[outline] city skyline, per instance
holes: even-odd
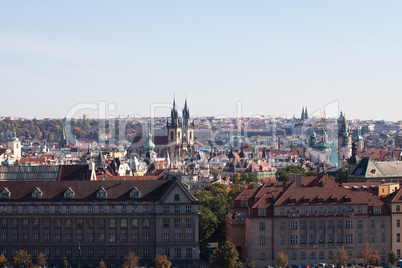
[[[64,118],[72,108],[81,103],[98,103],[102,101],[115,105],[114,114],[150,116],[150,105],[157,103],[170,104],[174,93],[180,108],[186,96],[193,115],[225,115],[236,118],[238,101],[242,104],[242,116],[266,115],[300,117],[302,106],[307,106],[311,113],[337,100],[340,108],[351,119],[370,119],[396,121],[401,120],[391,107],[398,107],[400,76],[401,48],[402,38],[395,34],[402,25],[398,12],[402,4],[393,0],[386,4],[373,1],[318,3],[310,1],[293,2],[289,4],[257,1],[252,3],[230,2],[216,3],[212,2],[192,3],[178,1],[145,3],[122,1],[113,5],[107,2],[82,2],[56,3],[48,2],[19,4],[8,2],[0,3],[0,91],[7,97],[1,115],[28,118]]]

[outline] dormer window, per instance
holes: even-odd
[[[310,199],[308,198],[303,198],[303,203],[309,203],[310,201]]]
[[[324,199],[322,197],[318,197],[317,199],[317,203],[323,203],[324,201]]]
[[[289,199],[289,203],[296,203],[296,199],[294,197],[290,197]]]
[[[43,192],[37,187],[32,193],[32,198],[42,198]]]
[[[97,191],[97,198],[106,198],[107,196],[107,192],[103,187],[101,188]]]
[[[65,190],[64,194],[64,198],[74,198],[75,194],[75,193],[70,186],[67,190]]]
[[[139,192],[138,188],[134,187],[130,192],[130,198],[140,198],[140,190]]]
[[[351,202],[351,198],[347,196],[344,198],[344,202]]]
[[[3,198],[10,198],[11,194],[11,193],[5,186],[0,192],[0,197]]]

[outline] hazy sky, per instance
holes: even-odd
[[[171,103],[175,91],[177,103],[182,106],[186,93],[191,115],[222,115],[235,116],[237,112],[237,101],[241,101],[243,116],[259,115],[300,116],[301,106],[307,106],[311,112],[337,100],[348,118],[398,120],[402,119],[400,110],[402,77],[402,1],[217,1],[14,1],[0,0],[0,90],[2,98],[1,116],[15,116],[31,118],[64,117],[74,109],[81,112],[86,103],[98,104],[101,100],[116,107],[108,115],[131,114],[149,116],[151,104]],[[169,113],[167,108],[157,110],[157,114],[164,116]]]

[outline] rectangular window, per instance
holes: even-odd
[[[333,235],[332,234],[328,234],[328,243],[333,243]]]
[[[143,256],[145,257],[149,257],[149,248],[144,248],[143,251]]]
[[[181,256],[181,248],[176,248],[174,249],[175,253],[174,252],[175,256],[174,254],[175,258],[180,258]]]
[[[121,208],[121,213],[126,213],[127,212],[127,208],[126,205],[122,205]]]
[[[99,219],[98,226],[100,228],[104,228],[105,224],[105,223],[104,219]]]
[[[174,227],[179,228],[177,227],[181,227],[181,219],[174,219]]]
[[[315,221],[310,221],[309,224],[310,227],[308,228],[313,229],[315,228]]]
[[[110,213],[115,213],[116,211],[116,207],[113,205],[111,205],[110,208]]]
[[[132,236],[132,242],[137,243],[138,241],[138,233],[133,233]]]
[[[39,235],[40,234],[36,233],[34,235],[34,242],[39,242]]]
[[[327,223],[328,228],[333,228],[333,222],[334,224],[333,220],[329,220]]]
[[[358,235],[358,243],[363,243],[362,239],[363,241],[362,236],[362,235],[360,232]]]
[[[305,207],[301,207],[300,210],[300,215],[305,215]]]
[[[400,205],[396,205],[396,211],[399,212],[400,212]]]
[[[121,233],[120,236],[120,242],[126,243],[127,241],[127,234],[125,233]]]
[[[300,242],[301,244],[305,244],[306,242],[305,235],[301,234],[303,235],[300,235]]]
[[[18,242],[18,234],[17,233],[13,233],[12,236],[12,240],[14,243]]]
[[[381,242],[385,242],[385,233],[381,233]]]
[[[320,234],[319,233],[319,237],[318,242],[320,243],[324,243],[324,235]]]
[[[315,235],[314,234],[310,234],[309,244],[310,242],[310,244],[314,244],[315,242]]]
[[[149,242],[150,237],[149,234],[150,233],[144,233],[143,236],[143,242]]]
[[[192,227],[192,219],[186,219],[186,226],[187,228]]]
[[[357,207],[357,214],[362,214],[362,206],[360,205],[358,206]]]
[[[353,234],[346,234],[346,243],[353,243]]]
[[[304,221],[300,221],[300,229],[305,229],[306,227],[306,222]]]
[[[337,234],[337,243],[342,243],[342,234]]]
[[[138,226],[138,219],[132,219],[132,226],[133,228],[137,228]]]
[[[265,245],[265,236],[261,235],[260,237],[259,235],[259,245]]]
[[[89,257],[93,257],[94,255],[94,249],[92,248],[88,248],[88,255]]]
[[[371,227],[373,227],[374,229],[375,225],[375,220],[373,218],[371,221]]]
[[[342,220],[337,220],[337,228],[342,228]]]
[[[381,227],[385,227],[385,219],[381,219]]]
[[[186,238],[186,242],[193,242],[193,237],[192,233],[186,233],[185,238]]]
[[[353,220],[345,220],[345,228],[348,229],[352,229],[353,227]]]
[[[169,241],[169,234],[163,234],[163,242],[168,243]]]
[[[100,233],[98,234],[99,240],[99,242],[105,242],[105,237],[104,233]]]
[[[88,242],[94,242],[94,234],[92,233],[88,233]]]
[[[381,214],[381,207],[380,207],[376,206],[378,207],[374,207],[374,214]]]
[[[29,224],[28,219],[23,219],[23,228],[28,228],[29,226]]]
[[[61,234],[60,233],[56,233],[55,236],[55,242],[61,242]]]
[[[34,219],[33,227],[35,228],[39,228],[39,219]]]
[[[175,205],[174,208],[174,213],[178,214],[181,213],[181,207],[179,205]]]
[[[72,242],[72,234],[71,233],[67,233],[66,236],[66,242]]]
[[[93,228],[94,226],[94,220],[92,219],[88,219],[88,228]]]
[[[169,228],[169,227],[170,223],[169,225],[170,221],[169,219],[163,219],[163,228]]]
[[[191,258],[189,257],[193,257],[193,248],[186,248],[186,257]]]
[[[298,222],[296,221],[291,221],[290,224],[290,229],[293,230],[297,230],[298,226]]]
[[[120,227],[122,228],[126,228],[127,226],[127,219],[121,219],[120,223]]]
[[[285,229],[285,221],[281,221],[280,224],[280,229],[283,229],[281,230]]]
[[[285,215],[285,208],[280,208],[280,215]]]
[[[83,237],[82,233],[78,233],[77,236],[77,242],[82,242],[83,241]]]
[[[247,207],[247,200],[241,200],[241,207]]]
[[[144,205],[143,208],[143,213],[150,213],[150,206],[148,205]]]
[[[259,230],[265,230],[265,222],[259,222]]]
[[[331,207],[328,207],[327,212],[328,210],[328,214],[333,214],[333,207],[329,206]]]
[[[67,228],[71,228],[72,222],[71,224],[71,219],[66,219],[65,226]]]
[[[359,219],[357,222],[357,228],[363,228],[363,220]]]
[[[103,205],[101,205],[97,208],[99,209],[99,213],[104,213],[105,211],[105,209]]]
[[[337,208],[337,214],[342,214],[342,208],[343,207],[339,206]]]
[[[163,207],[163,213],[166,214],[170,213],[170,207],[166,205],[164,206]]]
[[[44,222],[44,227],[46,228],[50,228],[51,223],[50,220],[51,219],[45,219]]]
[[[111,233],[110,236],[110,237],[109,241],[112,242],[116,242],[116,234],[115,233]]]
[[[293,245],[297,245],[298,243],[298,236],[296,235],[291,235],[290,238],[290,244]]]
[[[285,236],[281,235],[280,238],[280,245],[285,245]]]
[[[76,227],[78,228],[82,228],[83,224],[83,219],[77,219],[76,223]]]
[[[45,233],[44,236],[44,241],[46,242],[50,242],[50,233]]]
[[[186,205],[185,209],[186,211],[186,213],[192,213],[192,206],[190,205]]]
[[[397,233],[397,242],[400,242],[400,233]]]
[[[258,215],[261,216],[265,216],[266,214],[265,213],[265,209],[263,209],[259,208],[258,211]]]
[[[150,220],[148,219],[144,219],[143,222],[143,227],[148,228],[150,227]]]
[[[56,257],[60,257],[61,256],[61,252],[60,248],[56,248],[55,251],[55,255]]]
[[[375,242],[375,233],[371,233],[370,240],[371,242]]]
[[[28,233],[23,233],[23,242],[29,242],[29,238]]]
[[[13,228],[17,228],[18,226],[18,224],[17,219],[12,219],[11,222],[11,227]]]
[[[325,221],[321,220],[319,222],[319,229],[323,229],[324,227],[324,222]]]
[[[181,242],[181,234],[179,233],[175,233],[174,236],[174,242]]]

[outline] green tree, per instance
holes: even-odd
[[[280,251],[280,253],[279,251],[275,260],[276,263],[278,267],[282,267],[285,268],[287,266],[288,262],[288,258],[287,254],[286,254],[282,251]]]
[[[388,261],[390,265],[395,265],[397,262],[397,257],[395,253],[391,250],[388,255]]]
[[[107,266],[105,262],[104,262],[102,258],[101,261],[99,263],[99,268],[107,268]]]
[[[287,167],[282,168],[278,170],[277,169],[276,176],[277,180],[280,181],[289,181],[289,174],[293,173],[295,174],[299,174],[303,176],[306,176],[306,171],[302,168],[298,166],[289,166]]]
[[[0,257],[0,267],[4,267],[9,265],[9,263],[5,256],[3,255],[5,254],[1,254]]]
[[[36,260],[38,266],[45,267],[47,263],[47,259],[48,259],[44,253],[40,252],[37,257]]]
[[[238,263],[239,255],[233,243],[229,241],[226,241],[224,245],[214,251],[214,255],[212,259],[212,267],[215,268],[240,268],[243,266],[242,265],[239,261]]]
[[[15,253],[15,254],[12,258],[13,262],[19,267],[28,267],[32,266],[31,255],[30,255],[26,252],[24,250],[20,250]]]
[[[340,266],[346,266],[347,262],[352,258],[349,256],[344,248],[344,246],[340,247],[342,248],[338,247],[336,253],[330,257],[335,265]]]
[[[63,261],[62,266],[64,268],[68,268],[68,264],[69,264],[67,260],[66,261],[66,256]]]
[[[240,182],[241,176],[241,174],[239,173],[235,173],[231,179],[230,179],[233,183],[237,183]]]
[[[154,261],[155,263],[155,268],[170,268],[172,264],[169,260],[168,260],[166,255],[160,256],[161,255],[157,255]]]
[[[199,210],[200,214],[199,219],[199,238],[201,242],[205,242],[215,231],[216,228],[218,224],[218,220],[214,213],[208,208],[200,205]]]
[[[347,169],[342,169],[339,173],[337,179],[335,180],[336,182],[341,184],[342,183],[348,182],[348,177],[349,173]]]
[[[133,268],[137,266],[138,266],[139,258],[134,252],[129,252],[129,254],[124,256],[124,261],[122,265],[122,268]]]

